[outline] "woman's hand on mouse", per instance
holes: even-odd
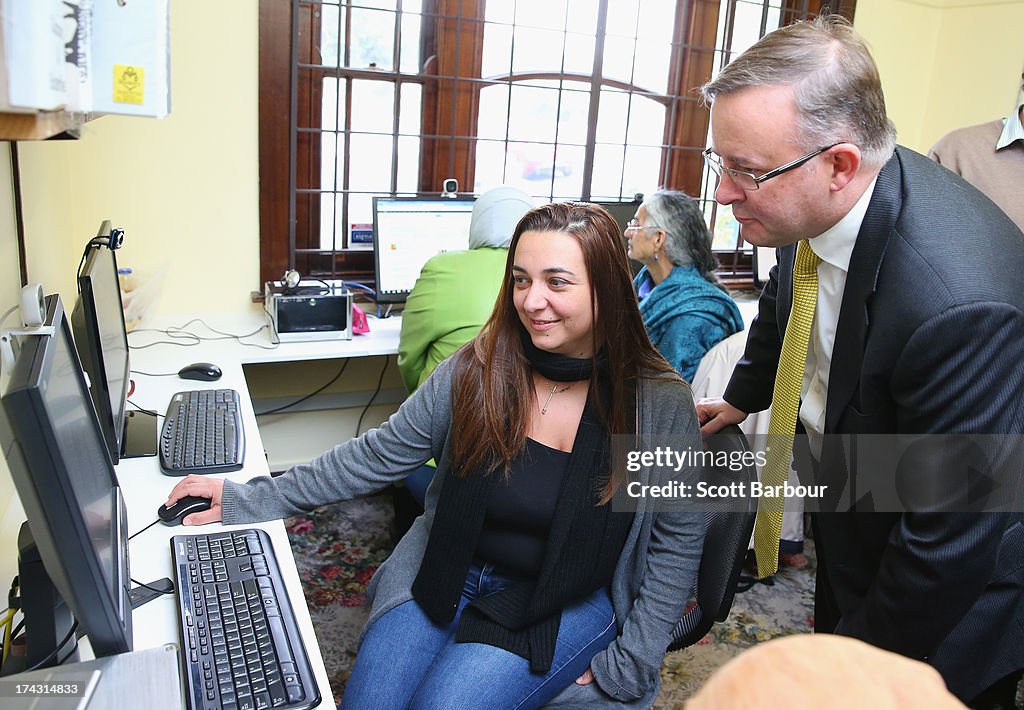
[[[170,492],[166,505],[169,507],[182,498],[188,496],[197,496],[210,499],[211,509],[202,512],[190,514],[183,519],[182,524],[187,525],[201,525],[221,521],[222,517],[221,500],[224,482],[222,479],[190,475],[180,481]]]

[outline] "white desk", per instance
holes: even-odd
[[[163,414],[172,395],[179,390],[233,388],[240,393],[246,442],[244,465],[242,470],[220,476],[240,482],[269,472],[243,369],[243,364],[389,355],[397,353],[401,320],[397,317],[381,320],[369,318],[371,333],[356,336],[351,340],[272,344],[267,329],[242,341],[263,347],[245,346],[232,339],[206,340],[189,347],[161,344],[139,349],[135,346],[169,340],[159,332],[138,332],[130,335],[132,369],[155,373],[175,372],[184,365],[201,360],[216,363],[223,371],[222,379],[211,383],[183,380],[175,376],[154,377],[133,375],[137,388],[130,398],[135,405]],[[322,707],[333,707],[333,698],[283,523],[279,521],[239,526],[168,527],[157,524],[129,542],[131,576],[143,584],[165,577],[173,578],[169,542],[172,535],[204,533],[248,527],[262,528],[269,533],[322,698]],[[156,457],[124,459],[115,467],[128,510],[128,534],[134,534],[156,519],[156,510],[179,479],[163,475]],[[162,647],[166,643],[179,643],[176,601],[172,595],[163,595],[136,609],[133,614],[133,641],[136,650]],[[4,513],[0,541],[5,551],[0,570],[6,580],[16,573],[15,542],[18,528],[25,517],[16,496]],[[241,334],[253,332],[267,321],[259,311],[243,314],[201,316],[206,324],[224,332]],[[144,323],[141,327],[162,329],[186,324],[193,316],[163,316]],[[203,337],[217,337],[200,323],[193,323],[184,329]],[[82,647],[83,661],[92,657],[87,642]]]
[[[269,472],[242,365],[257,362],[277,362],[397,354],[400,319],[395,317],[383,320],[370,319],[371,332],[347,340],[282,343],[274,348],[267,329],[242,341],[263,347],[245,346],[232,339],[204,341],[189,347],[164,344],[138,349],[139,345],[167,341],[167,335],[146,331],[130,334],[132,370],[159,373],[172,372],[193,361],[215,362],[224,372],[220,380],[207,383],[171,377],[133,376],[137,388],[131,399],[137,406],[163,413],[172,395],[180,390],[232,388],[240,393],[246,442],[243,470],[219,476],[240,482]],[[229,526],[218,524],[199,527],[154,526],[130,542],[131,575],[144,584],[165,576],[173,578],[168,540],[175,534],[193,534],[248,527],[263,528],[270,535],[325,707],[333,707],[333,698],[283,523],[279,520],[255,525]],[[129,513],[129,530],[132,534],[156,519],[156,510],[179,479],[162,475],[157,458],[122,459],[116,468]],[[135,649],[156,647],[170,641],[178,642],[176,599],[167,594],[135,610],[133,619]],[[217,330],[235,334],[252,333],[266,321],[256,315],[203,316],[203,321]],[[158,329],[184,325],[190,317],[157,318],[142,327]],[[202,337],[217,335],[197,322],[184,328]]]

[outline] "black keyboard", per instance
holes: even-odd
[[[160,441],[160,464],[166,474],[178,476],[236,471],[243,467],[245,440],[240,411],[238,392],[232,389],[179,391],[172,398],[166,413]]]
[[[263,530],[249,529],[204,535],[182,535],[171,538],[172,556],[176,575],[183,669],[188,706],[193,710],[219,709],[232,710],[262,710],[266,708],[306,709],[318,704],[321,699],[280,573],[269,536]]]

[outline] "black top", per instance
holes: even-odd
[[[570,453],[554,449],[527,437],[527,443],[523,454],[512,462],[509,475],[492,489],[487,504],[487,512],[478,538],[476,557],[509,572],[535,580],[540,573],[545,548],[559,492],[570,458]]]

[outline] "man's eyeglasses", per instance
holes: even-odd
[[[627,223],[625,231],[629,232],[638,231],[646,229],[658,229],[660,228],[653,224],[647,225],[642,225],[634,218]]]
[[[738,186],[744,190],[749,191],[757,190],[761,183],[801,166],[822,153],[847,141],[840,141],[830,145],[819,148],[784,165],[757,176],[749,172],[741,171],[724,166],[720,157],[709,148],[703,151],[703,156],[707,164],[714,173],[720,177],[725,173]]]

